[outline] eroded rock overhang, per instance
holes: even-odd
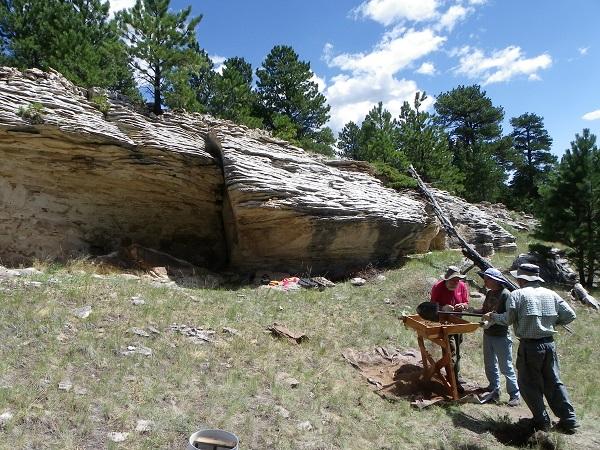
[[[3,261],[18,262],[41,258],[67,258],[112,251],[126,241],[157,249],[210,269],[269,270],[338,274],[373,263],[389,265],[405,254],[422,252],[446,245],[437,221],[419,195],[396,193],[366,173],[345,170],[261,132],[198,114],[167,114],[151,117],[140,114],[119,99],[111,98],[109,111],[103,115],[88,99],[89,93],[72,85],[58,74],[2,68],[0,75],[0,257]],[[43,124],[34,124],[18,115],[18,109],[36,102],[44,104]],[[494,249],[497,233],[485,231],[471,236]],[[498,226],[483,215],[477,216],[476,227],[488,230]]]

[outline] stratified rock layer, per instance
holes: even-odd
[[[222,220],[222,174],[219,163],[204,149],[204,139],[180,128],[153,121],[115,103],[106,118],[89,103],[79,90],[58,75],[32,71],[23,76],[16,69],[0,69],[0,257],[4,260],[18,262],[41,258],[62,258],[109,251],[127,239],[177,255],[203,266],[220,267],[227,262]],[[32,125],[17,114],[19,107],[27,107],[33,101],[44,105],[43,124]]]
[[[421,252],[443,245],[438,223],[423,200],[413,193],[401,194],[381,186],[364,164],[324,161],[264,133],[198,114],[165,114],[159,117],[141,115],[117,99],[110,99],[111,109],[103,116],[87,98],[88,92],[72,85],[57,73],[0,68],[0,257],[4,261],[23,262],[38,258],[60,258],[108,252],[125,243],[136,242],[211,269],[228,268],[243,270],[267,269],[337,275],[370,263],[392,263],[404,254]],[[468,218],[467,238],[493,251],[511,239],[487,215],[471,205],[451,215],[454,222]],[[36,101],[44,105],[43,123],[35,124],[17,112]],[[439,192],[448,204],[459,201]],[[473,211],[479,211],[474,222]]]
[[[393,190],[384,188],[379,181],[363,173],[341,171],[308,156],[304,151],[290,146],[283,142],[247,134],[235,134],[215,126],[211,135],[212,141],[219,145],[222,152],[224,175],[229,206],[225,221],[232,262],[235,267],[252,268],[264,266],[329,273],[335,275],[373,263],[391,263],[404,254],[427,251],[439,228],[436,222],[426,211],[423,202],[398,194]]]

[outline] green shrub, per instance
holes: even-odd
[[[94,106],[96,109],[103,113],[104,116],[106,116],[111,106],[109,102],[107,97],[104,95],[94,95],[90,100],[90,101]]]
[[[26,106],[20,106],[17,112],[18,116],[29,121],[33,124],[40,124],[44,123],[44,117],[45,112],[44,108],[42,104],[38,102],[33,102]]]
[[[374,176],[383,182],[384,186],[398,190],[408,188],[417,188],[417,183],[411,176],[403,174],[397,169],[384,162],[378,161],[370,163],[374,170]]]

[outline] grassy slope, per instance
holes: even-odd
[[[511,410],[505,406],[469,405],[430,408],[417,412],[406,403],[382,401],[341,357],[343,348],[367,349],[377,346],[416,347],[416,336],[396,319],[403,310],[409,312],[428,295],[428,278],[438,277],[446,264],[460,262],[460,253],[446,250],[408,261],[403,267],[386,273],[387,280],[358,288],[345,283],[323,292],[304,290],[290,294],[245,288],[237,290],[175,290],[118,278],[97,279],[89,272],[77,271],[78,267],[48,268],[44,275],[34,278],[43,282],[42,288],[14,287],[0,292],[0,413],[9,410],[15,415],[0,433],[0,449],[40,447],[67,449],[98,448],[155,449],[182,449],[189,433],[204,426],[233,430],[241,439],[241,449],[297,449],[504,448],[485,428],[492,422],[530,416],[526,407]],[[599,374],[597,315],[575,305],[579,318],[573,325],[577,335],[561,334],[558,340],[563,376],[585,429],[576,436],[554,435],[562,448],[598,448],[600,393],[595,377]],[[465,377],[484,383],[480,332],[468,335],[463,347]],[[216,344],[196,345],[168,330],[172,322],[208,327],[217,331]],[[305,332],[311,339],[296,347],[274,338],[263,330],[275,321]],[[153,356],[120,356],[120,349],[137,343],[153,349]],[[162,331],[160,335],[148,338],[128,334],[128,328],[151,325]],[[296,389],[285,388],[274,380],[281,370],[301,381]],[[144,434],[135,432],[137,419],[153,420],[155,430]],[[107,440],[107,432],[130,432],[128,439],[120,445]],[[94,310],[87,319],[75,318],[72,309],[91,304]],[[58,383],[68,377],[75,387],[69,392],[58,390]],[[242,336],[228,336],[221,332],[224,325],[239,330]],[[141,294],[147,304],[134,307],[129,298]],[[497,256],[495,263],[504,268],[513,257]],[[302,432],[297,424],[309,420],[314,430]],[[288,419],[276,412],[277,404],[290,412]],[[521,246],[528,240],[521,235]]]

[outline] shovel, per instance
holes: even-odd
[[[439,322],[439,315],[456,315],[463,316],[482,317],[484,314],[477,313],[459,312],[453,311],[451,312],[439,311],[439,304],[431,302],[424,302],[419,304],[417,308],[417,314],[422,318],[429,321],[435,322]]]

